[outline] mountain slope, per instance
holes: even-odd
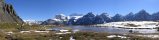
[[[12,5],[10,4],[5,3],[4,0],[0,0],[0,23],[23,23],[23,21],[16,13]]]

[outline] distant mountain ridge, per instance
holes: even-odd
[[[5,0],[0,0],[0,23],[23,23],[23,21],[16,13],[12,5],[10,4],[5,3]]]
[[[154,14],[150,14],[145,10],[143,9],[137,13],[130,12],[130,13],[124,16],[119,14],[115,14],[114,16],[110,17],[107,13],[103,13],[99,15],[96,15],[91,12],[88,13],[84,15],[80,16],[69,16],[67,17],[63,15],[58,15],[56,19],[59,19],[61,21],[57,21],[52,19],[46,20],[44,23],[43,21],[44,25],[50,24],[54,24],[52,25],[56,24],[60,25],[58,24],[62,24],[65,25],[63,24],[68,25],[89,25],[100,24],[112,22],[116,22],[127,21],[159,21],[159,12],[153,13]]]

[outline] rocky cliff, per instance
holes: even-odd
[[[5,1],[4,0],[0,0],[0,23],[23,23],[23,21],[16,13],[12,5],[10,4],[5,3]]]

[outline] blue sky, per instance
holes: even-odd
[[[45,20],[51,18],[52,18],[57,14],[63,14],[68,15],[74,13],[85,14],[89,12],[93,12],[95,14],[100,14],[104,12],[110,14],[108,15],[112,16],[118,13],[124,15],[125,15],[131,12],[136,13],[141,10],[144,9],[151,14],[155,12],[158,12],[159,10],[159,0],[6,0],[6,2],[11,4],[15,7],[14,8],[19,16],[24,20],[30,19],[37,20]]]

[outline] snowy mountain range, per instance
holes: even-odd
[[[44,21],[39,21],[33,20],[23,20],[25,23],[31,25],[40,24]]]
[[[103,13],[99,15],[96,15],[91,12],[90,12],[85,15],[77,15],[77,13],[74,17],[74,15],[68,16],[66,16],[63,14],[56,15],[54,19],[49,19],[43,22],[42,24],[46,25],[50,24],[57,25],[61,24],[66,25],[66,24],[69,25],[67,24],[72,25],[87,25],[100,24],[112,22],[128,21],[158,21],[159,19],[159,15],[158,17],[159,13],[159,12],[152,14],[150,14],[144,10],[143,10],[139,11],[140,12],[133,14],[135,13],[131,12],[128,14],[124,16],[123,16],[119,14],[114,15],[116,16],[110,17],[107,13]]]

